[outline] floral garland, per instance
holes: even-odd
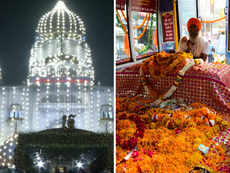
[[[177,76],[173,84],[169,90],[164,94],[160,96],[156,101],[155,99],[154,105],[159,105],[163,100],[167,99],[172,96],[173,92],[174,93],[181,82],[186,71],[190,69],[196,62],[193,59],[193,58],[192,54],[184,53],[185,52],[170,53],[162,52],[157,54],[156,54],[151,57],[147,60],[143,62],[140,69],[140,73],[141,79],[147,94],[151,97],[152,93],[154,93],[153,89],[152,88],[150,83],[149,85],[148,78],[145,76],[148,74],[153,78],[157,80],[158,80],[165,77],[169,74],[177,74]],[[154,96],[155,98],[155,94],[153,94]]]
[[[141,25],[133,27],[133,29],[141,29],[144,25],[146,21],[148,14],[146,14]]]
[[[210,171],[217,171],[222,170],[222,172],[227,172],[226,163],[230,163],[229,155],[226,154],[227,149],[222,144],[224,141],[227,146],[230,136],[230,124],[222,119],[222,115],[218,114],[212,109],[200,103],[195,103],[188,106],[180,103],[180,107],[174,110],[170,109],[171,102],[167,104],[169,105],[164,108],[150,108],[144,111],[138,111],[140,115],[123,112],[118,113],[117,125],[119,125],[119,120],[124,119],[129,120],[132,116],[134,117],[139,116],[139,121],[144,122],[145,126],[143,137],[137,139],[136,148],[125,149],[118,143],[116,149],[117,161],[117,172],[122,173],[127,173],[156,172],[163,173],[167,172],[172,173],[176,172],[179,173],[189,172],[196,167],[204,168]],[[139,107],[140,103],[137,103],[133,98],[118,98],[119,103],[121,108],[125,104],[133,104]],[[117,135],[120,136],[120,130],[117,130]],[[209,150],[203,150],[207,148]]]
[[[179,72],[186,64],[186,59],[191,59],[193,58],[192,54],[188,53],[181,52],[173,53],[160,52],[160,53],[155,54],[146,60],[141,64],[141,70],[144,72],[140,74],[142,78],[145,77],[142,75],[150,74],[152,78],[158,80],[165,77],[169,74],[175,74]],[[145,78],[143,79],[145,80],[147,79]]]
[[[151,15],[150,24],[150,28],[148,34],[148,39],[147,43],[144,47],[144,48],[140,50],[136,48],[135,49],[138,53],[143,54],[144,53],[150,48],[152,39],[153,29],[153,15]]]
[[[132,149],[136,147],[138,138],[140,137],[141,138],[143,137],[145,129],[145,125],[143,121],[142,122],[138,116],[139,115],[134,114],[130,114],[122,113],[121,115],[117,115],[117,119],[116,120],[118,125],[119,123],[119,121],[127,119],[134,122],[136,125],[136,127],[134,135],[128,139],[123,140],[122,142],[121,137],[122,136],[118,135],[116,137],[116,141],[118,146],[122,147],[124,149]],[[129,131],[128,133],[130,133]],[[117,134],[119,134],[118,132]]]
[[[148,27],[149,22],[150,18],[150,15],[148,15],[147,22],[144,28],[144,29],[140,35],[136,37],[133,38],[136,40],[140,40],[144,35]]]
[[[152,38],[153,28],[153,14],[152,16],[151,14],[150,24],[151,22],[150,28],[148,34],[148,41],[146,45],[145,47],[144,45],[144,48],[140,50],[136,48],[135,49],[138,53],[142,54],[146,52],[150,47]],[[118,24],[119,28],[120,26],[124,32],[124,33],[128,33],[126,26],[122,23],[122,20],[118,10],[117,9],[116,17]],[[122,14],[125,20],[127,21],[127,20],[122,10]],[[147,16],[149,17],[150,15],[148,16],[147,14],[145,17],[147,18]],[[142,36],[143,38],[143,35]]]

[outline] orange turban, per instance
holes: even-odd
[[[190,18],[188,22],[187,23],[187,30],[189,30],[190,25],[196,25],[198,27],[199,31],[200,31],[202,27],[201,22],[199,19],[195,18]]]

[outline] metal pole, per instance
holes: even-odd
[[[129,41],[130,55],[130,57],[132,62],[135,62],[136,61],[136,57],[134,51],[133,44],[132,29],[132,24],[130,24],[131,8],[131,0],[126,0],[126,7],[127,23],[128,37]]]
[[[160,52],[160,46],[159,41],[160,43],[159,36],[159,2],[160,1],[156,0],[156,15],[157,29],[157,38],[158,52]]]
[[[180,28],[179,21],[180,23],[179,14],[179,4],[178,0],[176,0],[173,2],[174,12],[174,23],[175,27],[174,25],[175,31],[175,37],[176,49],[178,49],[179,45],[178,46],[180,38],[181,37],[180,34]]]
[[[199,18],[199,3],[198,5],[199,1],[197,0],[196,1],[196,17]]]

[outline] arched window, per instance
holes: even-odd
[[[22,109],[21,105],[17,104],[12,104],[10,107],[9,115],[9,119],[22,119]]]
[[[100,114],[101,117],[99,117],[103,120],[113,120],[113,106],[108,104],[103,104],[105,105],[101,105]]]

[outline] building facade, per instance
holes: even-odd
[[[67,8],[64,2],[60,0],[51,11],[42,16],[39,22],[36,32],[36,38],[31,50],[31,54],[29,62],[29,72],[26,85],[12,87],[0,86],[0,139],[2,143],[7,137],[12,135],[15,131],[20,132],[31,132],[54,128],[62,128],[62,120],[64,115],[75,115],[75,128],[87,130],[95,132],[113,132],[113,87],[102,86],[94,81],[94,69],[90,49],[86,41],[86,30],[83,22],[81,18]]]

